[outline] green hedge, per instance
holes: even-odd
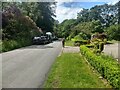
[[[80,46],[80,48],[81,54],[85,56],[85,57],[93,67],[97,70],[98,70],[99,74],[100,72],[102,76],[107,79],[114,88],[120,88],[120,84],[119,79],[120,81],[119,75],[120,77],[120,72],[119,68],[120,66],[117,61],[110,57],[104,55],[100,55],[98,56],[95,54],[88,48],[84,45]]]
[[[86,44],[88,45],[84,45],[89,48],[94,48],[94,45],[92,44]]]
[[[88,44],[88,40],[75,40],[74,42],[74,46],[77,46],[84,45]]]

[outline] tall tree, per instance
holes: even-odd
[[[37,21],[36,22],[38,27],[42,28],[42,29],[44,32],[49,31],[51,31],[52,33],[54,25],[54,21],[55,21],[53,17],[55,17],[55,2],[38,2],[38,5],[37,10],[40,12],[38,18],[37,16]]]
[[[118,18],[118,3],[114,4],[116,5],[110,5],[106,4],[102,5],[97,5],[89,9],[84,9],[80,12],[79,12],[77,17],[77,21],[81,22],[85,21],[83,22],[88,22],[94,20],[99,20],[105,27],[109,27],[110,25],[117,24]]]

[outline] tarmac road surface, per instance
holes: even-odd
[[[34,45],[27,47],[18,49],[4,53],[2,53],[2,88],[41,88],[43,84],[45,79],[46,79],[47,73],[48,73],[51,66],[56,58],[60,53],[62,49],[62,45],[60,41],[55,41],[55,42],[45,45]]]

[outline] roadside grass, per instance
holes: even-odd
[[[65,42],[65,46],[74,46],[74,42],[70,40]]]
[[[103,80],[99,79],[99,75],[92,71],[94,70],[90,69],[90,65],[88,65],[88,64],[79,53],[64,53],[59,57],[58,57],[56,61],[53,65],[46,81],[44,84],[44,87],[47,88],[111,88],[111,86],[107,84],[105,86],[105,82],[104,84]]]
[[[119,42],[115,40],[110,40],[112,41],[107,41],[108,44],[112,44],[117,43]]]
[[[0,39],[0,54],[2,51],[2,41]]]
[[[1,52],[5,52],[9,51],[20,48],[32,45],[31,39],[27,39],[21,38],[22,39],[10,40],[6,41],[8,40],[2,40],[1,44],[0,42],[1,50],[0,48]]]
[[[74,46],[74,41],[70,40],[68,40],[65,42],[65,46]],[[118,43],[118,41],[114,40],[110,40],[112,41],[107,41],[107,44],[111,44]]]

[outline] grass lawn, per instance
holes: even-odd
[[[74,42],[69,40],[70,41],[66,41],[65,43],[65,46],[74,46]]]
[[[118,43],[118,41],[114,40],[110,40],[112,41],[107,41],[107,43],[114,44],[114,43]]]
[[[0,39],[0,54],[2,51],[2,41]]]
[[[45,88],[109,88],[112,86],[108,85],[105,85],[102,80],[98,78],[100,76],[95,73],[93,73],[93,71],[90,67],[82,57],[79,53],[64,53],[59,57],[58,57],[55,63],[54,63],[48,76],[48,78],[44,85]]]

